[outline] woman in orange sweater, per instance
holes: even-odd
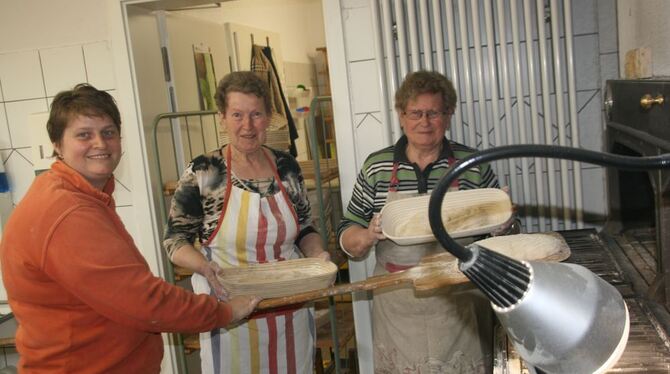
[[[161,332],[203,332],[233,324],[245,318],[255,307],[260,299],[256,297],[236,297],[225,303],[207,295],[197,295],[172,285],[153,275],[115,211],[113,172],[121,158],[120,115],[112,96],[83,83],[68,91],[60,92],[53,100],[47,128],[57,159],[48,171],[38,176],[9,219],[0,248],[3,278],[11,308],[18,322],[16,345],[20,356],[19,368],[22,373],[159,373],[163,351]]]

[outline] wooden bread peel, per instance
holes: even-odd
[[[257,309],[265,309],[307,302],[326,297],[359,291],[364,291],[393,286],[404,283],[411,283],[416,290],[421,291],[434,289],[450,285],[464,283],[469,281],[458,268],[458,260],[447,252],[424,257],[416,266],[403,271],[370,277],[362,281],[338,285],[322,289],[304,292],[288,296],[265,299],[258,304]],[[520,260],[533,261],[537,260],[559,262],[567,259],[570,255],[570,249],[560,234],[552,233],[538,233],[493,237],[476,242],[478,244],[490,249]],[[522,254],[524,258],[519,258],[512,252],[515,247],[524,248],[528,247],[543,248],[542,256],[534,256],[532,252]]]

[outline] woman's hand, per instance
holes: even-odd
[[[368,242],[370,243],[370,247],[377,244],[378,241],[386,239],[386,238],[382,231],[381,220],[381,213],[374,213],[372,218],[368,226]]]
[[[230,324],[234,324],[239,322],[246,318],[255,309],[258,304],[262,299],[256,296],[237,296],[230,299],[227,303],[231,306],[232,314],[232,319]]]
[[[322,259],[325,261],[330,261],[330,254],[326,251],[323,248],[321,236],[317,232],[312,232],[303,237],[299,244],[299,249],[304,255],[306,257]]]
[[[173,254],[171,259],[173,263],[199,274],[206,278],[214,294],[219,300],[227,300],[228,296],[227,292],[217,277],[221,276],[223,271],[218,264],[212,261],[208,261],[207,258],[190,244],[185,244],[177,249]]]
[[[223,285],[218,278],[223,275],[223,271],[217,263],[213,261],[210,261],[205,263],[202,267],[199,272],[202,275],[207,279],[209,285],[217,299],[224,301],[228,301],[228,294]]]
[[[340,242],[343,249],[348,255],[354,258],[359,258],[365,256],[371,248],[372,246],[376,245],[378,241],[386,239],[385,235],[382,233],[381,222],[381,215],[378,213],[374,213],[367,227],[368,228],[355,224],[348,227],[341,233]]]
[[[331,261],[331,257],[329,253],[327,251],[323,250],[315,256],[314,257],[314,258],[321,259],[325,261]]]

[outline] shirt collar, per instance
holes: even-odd
[[[394,151],[394,162],[411,163],[408,159],[406,154],[406,150],[408,145],[408,140],[406,135],[402,135],[395,144]],[[450,147],[448,140],[445,135],[442,140],[442,147],[441,152],[438,159],[446,159],[453,158],[453,152]]]
[[[112,195],[115,188],[114,177],[109,178],[102,191],[96,188],[77,171],[65,163],[57,159],[51,166],[51,170],[59,175],[73,185],[78,189],[86,194],[91,195],[102,201],[105,205],[114,206],[114,202]]]

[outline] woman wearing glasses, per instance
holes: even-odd
[[[309,202],[298,163],[290,154],[265,147],[266,132],[272,112],[268,85],[253,72],[233,72],[224,77],[219,83],[215,97],[222,125],[230,136],[230,143],[221,148],[195,158],[182,175],[172,201],[164,243],[172,261],[195,272],[192,278],[194,291],[199,294],[211,294],[225,300],[228,295],[216,276],[228,268],[297,258],[303,256],[329,260],[329,255],[322,247],[321,238],[312,225]],[[292,307],[253,314],[244,323],[200,334],[202,373],[311,373],[313,369],[315,334],[313,311],[307,308]],[[202,248],[196,249],[193,244],[198,237]]]
[[[375,275],[400,271],[417,264],[424,255],[444,251],[437,242],[410,246],[399,246],[382,235],[380,211],[385,204],[393,200],[429,193],[451,165],[475,150],[445,138],[458,100],[452,84],[447,78],[437,72],[420,71],[408,74],[395,96],[395,106],[404,135],[393,145],[373,153],[367,158],[358,176],[350,202],[338,229],[341,247],[353,258],[364,257],[374,245],[376,260]],[[388,289],[374,292],[373,309],[373,328],[375,373],[429,372],[450,373],[475,373],[486,372],[491,362],[490,333],[490,307],[481,294],[469,285],[460,285],[425,294],[416,293],[412,288]],[[498,187],[497,178],[487,164],[464,173],[451,189],[466,189]]]

